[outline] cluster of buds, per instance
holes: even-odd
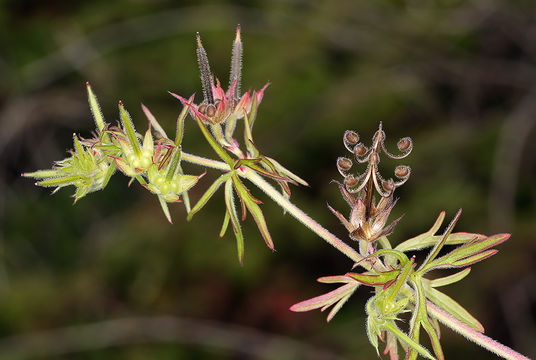
[[[41,170],[22,174],[22,176],[35,178],[40,180],[35,185],[49,187],[55,187],[54,193],[63,187],[72,185],[77,188],[73,196],[75,202],[89,193],[103,189],[107,184],[115,169],[112,165],[110,159],[104,156],[101,151],[92,146],[93,142],[85,140],[81,142],[77,135],[73,133],[74,150],[70,150],[71,156],[60,161],[56,161],[52,169],[46,170]]]
[[[402,159],[409,155],[413,146],[410,138],[406,137],[399,140],[397,146],[401,153],[397,155],[393,154],[387,150],[384,143],[386,136],[381,124],[372,139],[372,144],[369,148],[360,141],[358,133],[354,131],[346,131],[343,137],[343,142],[347,150],[353,155],[353,159],[358,163],[367,163],[367,168],[363,173],[354,175],[349,173],[353,165],[352,157],[339,157],[337,161],[337,169],[344,178],[343,184],[339,184],[341,193],[351,208],[351,212],[348,220],[340,213],[330,207],[331,211],[339,218],[349,232],[350,238],[358,241],[362,240],[367,243],[371,243],[384,236],[389,235],[400,218],[386,226],[389,215],[396,202],[393,195],[396,188],[405,183],[409,178],[411,171],[407,165],[400,165],[396,167],[394,173],[399,180],[395,181],[391,178],[384,180],[379,171],[380,157],[381,153],[393,159]],[[374,197],[374,190],[380,195],[381,199],[376,203]]]
[[[195,185],[201,176],[183,175],[180,166],[180,142],[182,135],[183,122],[188,110],[186,106],[179,117],[177,134],[178,138],[175,143],[168,139],[152,114],[143,106],[143,110],[161,137],[155,145],[150,125],[140,144],[141,135],[136,132],[131,118],[122,102],[118,102],[121,122],[120,126],[109,127],[104,121],[97,99],[88,83],[86,83],[90,107],[97,126],[96,134],[92,139],[80,140],[74,134],[74,150],[68,158],[56,162],[52,169],[26,173],[22,176],[40,179],[35,185],[56,187],[55,192],[65,186],[74,185],[76,189],[74,196],[76,201],[91,192],[103,189],[117,168],[131,178],[131,182],[137,180],[150,191],[158,196],[162,208],[167,218],[171,222],[167,202],[179,202],[181,197],[186,197],[189,189]]]

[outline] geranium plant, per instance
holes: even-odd
[[[171,93],[184,106],[177,120],[177,128],[174,138],[169,137],[147,107],[141,106],[148,120],[148,128],[143,134],[136,132],[132,120],[123,103],[119,102],[120,124],[107,124],[91,87],[87,84],[89,104],[97,128],[90,139],[73,135],[74,148],[67,158],[54,163],[52,169],[26,173],[22,176],[38,179],[36,185],[54,187],[54,192],[66,186],[75,186],[74,202],[91,192],[104,189],[113,175],[119,172],[131,178],[156,196],[167,219],[171,222],[168,204],[183,203],[190,219],[223,187],[225,208],[220,236],[224,236],[230,224],[237,244],[238,261],[242,263],[244,256],[244,239],[241,223],[249,213],[254,219],[267,246],[274,250],[274,244],[259,201],[247,188],[255,185],[287,212],[354,262],[348,273],[317,279],[322,283],[339,284],[338,288],[327,293],[293,305],[290,310],[299,312],[332,307],[326,319],[331,320],[353,293],[361,287],[370,287],[373,294],[365,304],[367,336],[370,342],[380,354],[380,343],[384,344],[382,352],[392,359],[445,359],[440,342],[440,324],[444,324],[467,338],[506,359],[528,359],[522,355],[487,337],[480,322],[458,303],[437,288],[462,280],[470,273],[470,266],[497,253],[496,247],[509,238],[509,234],[486,235],[452,231],[461,214],[460,210],[442,235],[437,233],[447,215],[443,211],[428,231],[394,246],[388,239],[400,218],[388,222],[391,211],[397,202],[395,190],[409,180],[411,172],[409,166],[399,165],[394,170],[395,179],[382,177],[379,170],[381,156],[402,160],[413,151],[413,141],[407,136],[397,142],[398,154],[389,153],[384,143],[386,135],[381,122],[369,145],[361,141],[357,131],[347,130],[343,136],[343,143],[350,154],[337,160],[337,168],[344,179],[336,184],[349,207],[349,216],[329,207],[348,232],[348,240],[339,239],[290,202],[290,185],[308,185],[305,181],[272,158],[262,154],[253,140],[253,128],[266,86],[257,91],[241,92],[242,41],[239,26],[233,43],[229,84],[226,91],[211,72],[207,54],[197,33],[197,58],[200,70],[203,98],[198,100]],[[185,152],[182,147],[184,123],[188,118],[192,118],[219,160],[210,159]],[[180,166],[183,161],[220,172],[219,176],[192,206],[188,192],[205,173],[185,174]],[[431,248],[424,261],[417,263],[414,251]],[[457,269],[447,277],[434,277],[433,272],[440,269]],[[422,344],[421,334],[424,330],[431,342],[431,350]],[[364,171],[351,173],[352,168],[361,163]],[[406,327],[401,320],[402,315],[410,319]],[[240,136],[235,135],[237,127],[244,129]],[[445,245],[455,246],[449,252],[444,251]]]

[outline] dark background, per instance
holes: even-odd
[[[195,31],[200,31],[215,74],[226,84],[235,25],[241,23],[245,48],[243,88],[258,88],[270,80],[253,133],[258,147],[310,182],[311,188],[293,188],[293,202],[342,238],[346,231],[326,207],[326,202],[348,212],[331,179],[339,179],[334,160],[345,153],[341,139],[345,129],[355,129],[368,140],[382,120],[391,150],[400,137],[411,136],[416,147],[407,161],[413,172],[408,184],[397,191],[400,200],[391,217],[405,214],[391,238],[394,244],[427,230],[442,209],[450,219],[461,206],[464,211],[456,230],[486,233],[512,232],[512,239],[500,246],[500,254],[474,266],[468,279],[444,289],[481,320],[488,334],[530,357],[535,357],[536,211],[536,7],[533,1],[496,0],[460,1],[228,1],[219,3],[158,1],[0,1],[0,345],[1,359],[240,359],[377,358],[365,335],[364,305],[370,291],[362,288],[328,325],[321,312],[290,313],[289,305],[333,289],[315,282],[316,277],[346,273],[352,263],[281,210],[260,192],[254,192],[260,199],[278,252],[270,253],[249,216],[245,224],[246,248],[244,267],[238,265],[233,235],[217,238],[224,208],[221,192],[189,223],[181,206],[173,206],[174,225],[167,224],[154,196],[117,173],[104,191],[88,195],[73,207],[70,188],[55,195],[19,176],[21,172],[48,167],[71,147],[72,132],[88,137],[94,125],[87,104],[84,82],[91,81],[108,123],[118,120],[117,100],[123,100],[141,132],[147,124],[139,103],[147,105],[171,133],[180,107],[167,90],[187,96],[201,91],[195,56]],[[443,327],[442,340],[448,359],[489,359],[494,356]],[[214,157],[191,120],[186,127],[185,150]],[[212,171],[192,193],[196,200],[217,173]],[[383,172],[387,177],[397,163],[385,159]],[[190,173],[200,173],[200,168],[188,167]]]

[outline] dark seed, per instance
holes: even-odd
[[[347,187],[351,188],[356,186],[357,184],[358,186],[358,179],[353,177],[354,176],[349,176],[345,178],[344,182]]]
[[[337,165],[341,170],[346,171],[350,169],[352,165],[352,161],[350,159],[346,158],[339,158],[337,162]]]
[[[409,173],[409,169],[407,166],[403,165],[400,165],[396,167],[394,172],[396,177],[401,178],[407,177]]]
[[[352,131],[347,131],[345,134],[345,138],[346,142],[352,145],[356,145],[359,140],[359,136],[356,132]]]
[[[198,110],[201,114],[206,115],[207,105],[205,104],[201,104],[198,108]]]
[[[393,183],[390,181],[383,180],[382,183],[382,185],[385,191],[390,192],[394,189]]]
[[[206,115],[209,117],[213,117],[215,115],[216,111],[216,109],[214,105],[208,105],[206,111]]]
[[[354,148],[354,154],[357,156],[361,156],[365,155],[368,149],[363,145],[361,143]]]
[[[412,142],[411,139],[406,137],[407,138],[403,138],[398,141],[397,146],[400,151],[404,151],[408,150],[411,146]]]

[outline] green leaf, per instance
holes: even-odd
[[[191,210],[189,195],[187,190],[181,194],[185,207],[187,214],[189,214]],[[184,173],[180,165],[178,167],[178,171],[179,175],[184,175]]]
[[[428,350],[406,334],[401,330],[397,327],[394,321],[385,321],[384,328],[392,333],[401,341],[407,344],[411,348],[424,357],[432,360],[436,360]]]
[[[322,295],[297,303],[290,307],[290,310],[294,312],[304,312],[316,309],[325,308],[330,306],[347,296],[352,294],[356,290],[359,285],[356,281],[352,283],[348,283],[332,291]]]
[[[384,284],[397,278],[397,276],[402,272],[399,270],[391,270],[393,271],[384,272],[377,274],[369,274],[347,273],[346,276],[350,277],[355,280],[365,285],[370,286],[379,286]]]
[[[430,286],[433,287],[439,287],[448,285],[459,281],[466,277],[470,272],[472,268],[467,268],[461,271],[460,271],[448,276],[431,280],[430,281]]]
[[[173,151],[170,163],[169,164],[166,174],[166,179],[167,181],[171,181],[176,172],[176,171],[179,166],[181,158],[181,148],[180,146],[176,146],[172,151]]]
[[[327,276],[318,278],[317,281],[321,283],[348,283],[353,282],[355,281],[351,278],[345,275],[338,275],[334,276]]]
[[[168,137],[166,133],[162,127],[154,116],[145,105],[142,104],[141,106],[144,113],[149,121],[151,125],[158,134],[163,138],[168,139]]]
[[[79,180],[80,180],[80,176],[76,175],[68,175],[70,176],[65,176],[43,180],[36,183],[36,185],[41,186],[66,186],[70,185]]]
[[[475,263],[483,260],[494,255],[499,251],[495,249],[491,249],[482,252],[462,259],[451,263],[455,267],[463,267],[474,264]]]
[[[224,182],[230,178],[231,173],[227,173],[220,176],[206,191],[193,208],[188,215],[187,220],[190,221],[193,216],[204,207],[209,200],[214,194],[221,185]]]
[[[464,323],[476,330],[476,331],[483,332],[484,328],[481,323],[459,304],[454,300],[445,294],[432,287],[425,286],[424,290],[427,298],[433,303],[453,316]]]
[[[161,207],[169,223],[172,223],[172,221],[169,210],[167,202],[160,196],[158,194],[158,199]]]
[[[226,210],[225,215],[221,230],[220,231],[219,236],[222,237],[224,236],[228,227],[230,219],[229,214]]]
[[[111,162],[107,170],[103,181],[102,188],[106,187],[111,177],[114,173],[116,169],[116,164],[115,162]]]
[[[120,114],[122,124],[128,138],[131,146],[136,156],[141,156],[141,150],[140,145],[138,141],[132,120],[129,114],[124,107],[123,103],[120,100],[119,104]]]
[[[92,114],[98,130],[102,132],[105,127],[105,125],[104,118],[101,111],[97,98],[93,92],[89,82],[86,83],[86,84],[88,95],[88,97],[90,108]]]
[[[240,264],[243,264],[244,250],[244,240],[239,220],[234,203],[233,188],[233,184],[230,179],[225,182],[225,201],[227,212],[229,215],[234,233],[236,238],[237,243],[238,257]]]
[[[439,253],[456,224],[458,220],[461,215],[461,208],[456,215],[447,228],[440,241],[436,243],[436,244],[429,253],[427,257],[420,267],[418,271],[425,271],[427,267],[436,257]]]
[[[439,235],[434,235],[439,229],[445,217],[445,212],[443,210],[430,230],[413,238],[407,240],[395,247],[395,249],[404,252],[423,249],[437,244],[443,237]],[[474,240],[478,240],[487,238],[485,235],[473,233],[461,232],[456,233],[451,233],[446,240],[445,245],[454,245],[466,243]]]
[[[272,158],[268,157],[263,157],[266,159],[277,169],[278,173],[287,178],[289,178],[298,183],[304,186],[309,186],[309,184],[304,180],[284,167],[278,162]]]
[[[251,131],[251,127],[252,125],[250,121],[250,117],[248,115],[246,110],[244,110],[244,141],[248,151],[250,154],[250,156],[255,158],[259,156],[259,152],[255,146],[253,146],[253,139]],[[256,96],[254,96],[254,103],[252,107],[252,113],[254,107],[256,103]]]
[[[352,292],[350,293],[349,293],[340,299],[335,305],[329,313],[326,320],[328,322],[330,322],[332,319],[338,312],[351,296],[354,293]]]
[[[452,266],[457,267],[467,266],[491,256],[498,252],[495,250],[487,250],[490,248],[498,245],[509,239],[510,234],[497,234],[492,236],[476,239],[455,249],[449,253],[435,260],[428,268],[439,268]]]
[[[189,108],[193,102],[194,96],[192,95],[189,99],[187,104],[182,106],[184,107],[183,108],[177,120],[177,128],[175,140],[175,145],[178,146],[182,143],[183,136],[184,132],[184,123],[186,116],[188,113]]]
[[[258,200],[257,200],[252,196],[239,179],[237,175],[233,174],[232,178],[234,186],[242,201],[248,209],[257,224],[258,228],[266,243],[268,247],[272,250],[274,250],[274,245],[271,237],[268,230],[266,222],[261,209],[257,204]]]
[[[24,177],[40,178],[44,178],[55,177],[61,175],[57,169],[51,169],[49,170],[39,170],[34,172],[24,173],[21,175]]]
[[[436,356],[438,360],[444,360],[444,355],[441,346],[439,338],[439,335],[436,333],[434,328],[427,318],[426,321],[422,323],[423,327],[427,333],[432,344],[432,347]]]
[[[378,250],[372,254],[367,256],[366,258],[378,257],[383,256],[389,255],[394,257],[399,260],[399,261],[403,267],[404,266],[411,260],[402,252],[394,249],[382,249]]]

